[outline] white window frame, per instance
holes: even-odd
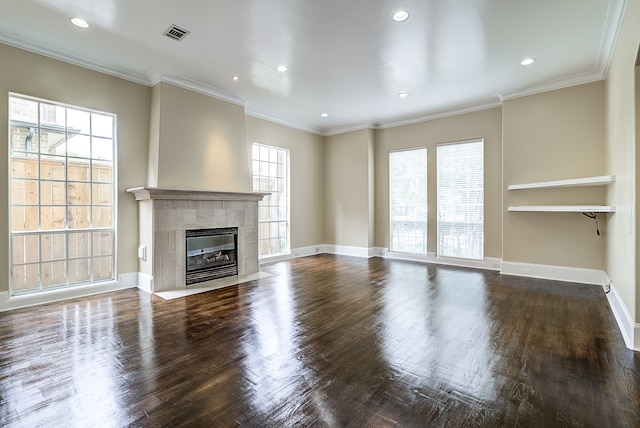
[[[391,252],[398,252],[427,255],[428,244],[428,153],[426,146],[389,151],[389,247]],[[395,154],[405,154],[413,156],[424,156],[424,175],[422,184],[417,184],[423,188],[417,201],[409,204],[406,200],[394,207],[394,194],[393,183],[394,179],[393,164]],[[416,176],[406,177],[416,184],[418,182]],[[420,212],[424,208],[424,213]]]
[[[480,138],[471,140],[438,144],[437,149],[437,256],[474,260],[483,260],[484,256],[484,158],[484,140]],[[462,149],[472,146],[477,152],[479,147],[480,157],[472,159],[468,158],[479,154],[474,153],[465,154],[463,150],[453,152],[449,149]],[[473,168],[480,168],[480,176],[472,176]],[[450,177],[455,177],[456,183],[446,179],[447,172]],[[445,153],[448,149],[451,153]],[[455,162],[449,161],[455,158]]]
[[[9,187],[8,196],[9,212],[10,294],[38,293],[61,288],[70,288],[114,280],[116,275],[117,223],[117,146],[117,115],[9,92],[8,154],[10,166],[8,173]],[[37,120],[16,114],[12,118],[11,99],[22,100],[31,103],[37,103]],[[12,129],[29,128],[29,135],[34,131],[38,146],[34,149],[25,142],[24,149],[14,148]],[[11,165],[14,158],[18,160],[35,159],[35,177],[21,177],[13,173]],[[13,215],[14,207],[17,214],[30,208],[35,215],[37,225],[24,225],[22,230],[15,228]],[[67,115],[69,111],[88,116],[89,130],[75,130],[69,126]],[[29,186],[36,194],[37,203],[20,202],[22,197],[17,191],[14,199],[12,188],[13,183]],[[58,177],[46,177],[42,175],[43,162],[53,160],[64,164],[64,173]],[[45,229],[42,220],[47,208],[64,210],[64,220],[55,227],[50,222]],[[49,123],[41,108],[42,104],[52,106],[58,112],[64,112],[64,123]],[[49,152],[43,152],[41,136],[52,132],[64,137],[64,146],[57,143],[48,147]],[[62,189],[64,202],[43,202],[43,187]],[[88,190],[88,203],[76,205],[70,199],[74,185]],[[86,163],[88,179],[69,177],[69,167],[75,163]],[[110,136],[98,132],[97,121],[106,117],[111,119]],[[104,181],[93,174],[100,165],[110,166],[110,181]],[[110,193],[111,204],[105,204],[93,199],[105,191]],[[106,210],[111,226],[95,225],[104,214]],[[104,149],[98,142],[110,141],[111,147],[98,156],[95,150]],[[70,153],[68,146],[73,139],[84,141],[73,146],[78,150]],[[86,210],[86,218],[75,217],[74,213],[83,212],[78,206]],[[70,250],[74,245],[86,252],[75,254]],[[79,148],[84,149],[88,140],[90,146],[85,156]],[[74,277],[72,270],[77,267],[82,277]],[[16,280],[20,280],[23,284],[17,287]],[[77,243],[82,234],[82,244]],[[17,272],[20,268],[24,275]]]
[[[281,255],[290,253],[290,153],[288,149],[253,142],[252,149],[252,173],[253,191],[258,192],[271,193],[258,202],[258,237],[259,257],[262,258]]]

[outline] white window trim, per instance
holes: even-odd
[[[389,150],[388,168],[389,172],[388,177],[388,193],[389,231],[388,229],[389,237],[389,251],[396,253],[402,253],[424,255],[428,255],[428,223],[429,219],[428,206],[428,167],[429,153],[427,146],[419,146],[407,148]],[[426,187],[427,191],[425,195],[425,200],[427,200],[425,207],[427,214],[425,221],[426,222],[425,233],[425,241],[424,252],[408,252],[396,249],[393,246],[393,229],[392,225],[393,219],[392,193],[391,180],[391,159],[392,153],[396,153],[412,151],[417,151],[420,150],[424,150],[425,152],[427,167],[426,173],[427,177]]]
[[[486,222],[485,209],[486,211],[485,200],[485,188],[484,184],[485,178],[485,159],[484,150],[485,146],[484,142],[484,138],[477,138],[473,139],[442,143],[437,144],[436,151],[441,147],[474,143],[481,143],[483,150],[482,158],[483,158],[482,166],[483,178],[483,205],[482,228],[482,241],[481,254],[479,258],[471,257],[467,257],[445,254],[441,254],[440,241],[440,223],[441,219],[440,212],[440,179],[439,170],[440,166],[438,158],[438,153],[436,153],[437,169],[437,182],[436,187],[437,209],[436,217],[437,219],[437,228],[436,226],[437,240],[436,253],[438,257],[455,258],[467,260],[484,260],[484,253]]]
[[[105,115],[113,117],[112,141],[112,178],[113,210],[111,227],[93,227],[82,229],[69,229],[65,216],[65,229],[42,230],[40,215],[38,215],[38,230],[34,231],[15,232],[11,230],[12,221],[11,212],[11,167],[8,168],[8,181],[7,202],[9,206],[8,220],[9,236],[9,265],[10,269],[9,296],[30,296],[47,295],[53,292],[74,293],[73,290],[84,289],[89,286],[101,285],[113,283],[117,277],[118,219],[118,173],[117,114],[72,105],[64,103],[17,93],[9,92],[7,100],[9,103],[11,98],[18,98],[53,105],[67,109],[79,110],[100,115]],[[41,277],[38,281],[38,289],[24,290],[14,290],[14,284],[13,271],[14,267],[13,256],[13,236],[20,235],[34,235],[39,236],[49,234],[64,234],[68,244],[69,233],[82,232],[91,233],[102,230],[112,231],[111,268],[111,277],[94,280],[92,267],[90,273],[91,280],[87,281],[69,283],[68,273],[69,269],[68,262],[75,258],[70,258],[68,252],[65,255],[67,282],[61,285],[48,287],[43,287]],[[8,115],[8,125],[7,129],[8,135],[8,162],[11,163],[12,154],[11,133],[11,120]],[[42,263],[42,249],[39,244],[38,249],[39,253],[38,264]],[[89,248],[90,253],[89,258],[93,267],[93,257],[91,253],[93,249]],[[38,190],[41,186],[42,179],[38,173]],[[38,166],[40,163],[40,154],[38,150]],[[65,172],[65,183],[69,182]],[[68,201],[64,205],[65,209],[69,206]],[[93,206],[92,203],[88,206],[90,211]],[[93,178],[88,183],[94,183]],[[64,131],[68,129],[65,124]],[[37,207],[41,206],[39,200]],[[65,160],[69,155],[65,154]]]
[[[253,180],[256,174],[253,168],[253,162],[257,160],[253,156],[253,151],[254,147],[264,147],[270,150],[277,150],[285,152],[286,156],[286,173],[286,219],[284,219],[286,226],[286,239],[284,251],[274,253],[262,254],[260,253],[261,241],[265,240],[260,235],[260,223],[264,224],[265,221],[260,222],[260,206],[265,202],[264,199],[258,203],[258,244],[259,260],[267,260],[281,256],[290,254],[291,250],[291,218],[290,214],[291,206],[291,188],[290,161],[291,157],[290,150],[285,148],[261,143],[254,142],[252,145],[252,185],[253,191],[257,191],[269,193],[269,190],[262,190],[253,188]],[[280,219],[278,220],[271,220],[267,223],[271,223],[275,221],[283,221]]]

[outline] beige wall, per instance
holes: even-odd
[[[428,171],[428,252],[436,252],[437,227],[436,208],[436,147],[438,143],[461,141],[484,137],[485,157],[485,257],[501,258],[502,254],[502,207],[501,120],[501,107],[404,126],[378,130],[376,136],[376,246],[389,248],[389,210],[388,167],[389,151],[414,147],[427,146]]]
[[[374,214],[372,210],[374,203],[372,199],[374,182],[372,180],[373,175],[372,171],[374,154],[373,149],[374,132],[370,128],[357,131],[326,137],[325,142],[325,159],[326,163],[325,182],[325,198],[326,202],[325,217],[326,231],[325,236],[327,244],[369,248],[373,242],[373,224]]]
[[[606,188],[539,189],[508,191],[506,186],[513,184],[585,177],[605,174],[604,149],[604,82],[597,82],[505,101],[503,107],[503,157],[504,191],[503,260],[507,261],[583,268],[604,269],[605,236],[596,236],[595,222],[578,213],[507,212],[507,207],[513,205],[566,204],[589,204],[604,205],[606,201]],[[606,214],[599,214],[602,234],[606,234]]]
[[[376,174],[375,169],[375,162],[376,158],[375,147],[375,133],[373,130],[369,130],[369,134],[370,134],[367,145],[368,153],[368,227],[368,247],[375,247],[375,222],[376,218],[375,211],[375,203],[376,199],[375,192],[375,178]]]
[[[118,209],[117,216],[117,274],[137,272],[138,266],[136,249],[138,240],[137,203],[124,189],[144,184],[146,180],[147,147],[149,138],[149,114],[150,88],[11,47],[0,44],[0,56],[2,64],[0,68],[0,92],[5,97],[12,92],[82,107],[117,114],[117,155],[118,159],[117,188]],[[8,102],[0,102],[0,130],[0,140],[4,149],[0,151],[0,188],[8,189],[8,132]],[[8,290],[9,267],[8,262],[8,227],[2,227],[0,233],[0,265],[0,291]],[[2,197],[0,201],[0,224],[8,225],[8,198]]]
[[[153,226],[154,216],[153,205],[154,201],[150,200],[142,200],[138,202],[138,214],[139,236],[138,245],[142,245],[146,247],[146,257],[143,259],[139,259],[139,272],[152,276],[153,272],[154,255],[152,250],[153,248]]]
[[[616,181],[610,188],[608,194],[608,203],[616,206],[617,213],[608,217],[606,244],[606,268],[615,288],[635,323],[640,321],[638,310],[638,294],[636,259],[638,251],[637,246],[637,192],[640,188],[636,171],[637,165],[637,116],[635,112],[637,91],[634,70],[640,39],[640,0],[629,0],[624,18],[606,80],[606,165],[608,173],[616,175]]]
[[[250,116],[246,116],[246,132],[249,152],[253,143],[258,143],[288,149],[290,154],[290,177],[291,193],[290,197],[291,239],[291,249],[317,245],[324,243],[324,163],[323,137]]]
[[[162,85],[157,83],[151,90],[150,112],[149,127],[149,143],[147,165],[147,177],[146,186],[153,187],[158,187],[158,175],[160,140],[160,129],[161,107],[161,91]]]
[[[161,89],[154,89],[154,109],[159,108],[159,121],[157,177],[157,187],[185,189],[246,192],[251,191],[251,180],[250,157],[246,143],[245,116],[243,107],[166,83],[159,83]],[[152,141],[150,154],[153,154],[154,142]],[[150,166],[149,171],[154,167]]]

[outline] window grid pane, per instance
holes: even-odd
[[[443,256],[481,260],[484,256],[484,162],[483,140],[469,142],[438,145],[437,150],[438,180],[438,255]]]
[[[288,150],[257,144],[253,144],[253,191],[271,193],[258,203],[258,218],[259,252],[260,256],[280,254],[290,252],[289,233],[289,213]]]
[[[26,97],[10,95],[9,110],[10,137],[9,154],[11,164],[9,201],[11,209],[11,291],[15,294],[113,279],[115,236],[113,216],[115,211],[114,162],[115,143],[114,136],[115,119],[113,115],[92,112],[86,109],[69,107]]]
[[[390,205],[391,251],[423,254],[427,254],[427,148],[398,151],[389,152]]]

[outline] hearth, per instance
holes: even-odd
[[[238,227],[228,227],[223,228],[189,230],[185,230],[186,242],[186,273],[185,280],[187,285],[234,275],[238,275],[237,250]]]

